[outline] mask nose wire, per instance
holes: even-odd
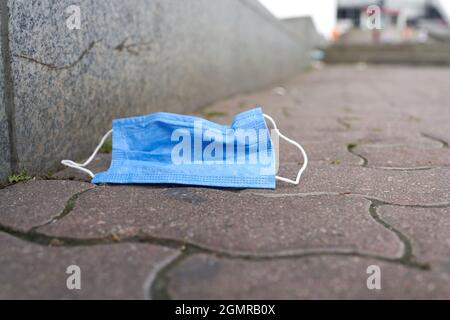
[[[114,130],[109,130],[103,137],[98,145],[95,150],[89,158],[82,164],[77,163],[71,160],[62,160],[61,163],[62,164],[68,167],[82,171],[88,174],[93,178],[94,174],[89,170],[85,168],[88,165],[92,162],[107,139],[111,134]]]
[[[279,130],[273,118],[265,114],[263,114],[264,118],[268,120],[272,125],[274,129],[277,133],[282,139],[298,148],[301,152],[303,156],[304,161],[303,165],[299,171],[295,180],[295,181],[290,179],[278,176],[275,176],[277,180],[296,185],[298,185],[300,181],[300,179],[303,173],[306,169],[308,164],[308,158],[306,153],[303,147],[297,142],[283,135]]]

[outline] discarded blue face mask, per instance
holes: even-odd
[[[220,187],[245,188],[265,188],[274,189],[278,180],[297,185],[307,165],[307,156],[301,145],[281,134],[272,118],[264,114],[260,107],[237,115],[230,126],[220,125],[201,118],[160,112],[145,116],[114,120],[113,129],[104,136],[94,152],[85,163],[81,164],[68,160],[63,160],[62,164],[82,171],[90,175],[94,184],[175,184]],[[277,166],[277,150],[265,121],[272,123],[274,136],[279,137],[296,146],[302,153],[304,160],[295,180],[276,176]],[[112,161],[108,171],[96,174],[85,168],[94,158],[111,133],[113,142]]]

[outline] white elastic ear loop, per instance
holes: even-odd
[[[93,178],[94,174],[89,170],[83,167],[85,167],[91,163],[96,156],[102,146],[113,131],[114,130],[110,130],[104,135],[99,144],[96,148],[92,155],[82,164],[77,163],[70,160],[65,160],[61,161],[62,164],[68,167],[82,171],[88,174]]]
[[[281,138],[295,146],[300,150],[303,156],[304,160],[303,166],[301,168],[298,173],[295,181],[282,177],[276,176],[276,179],[280,181],[286,182],[291,184],[298,185],[300,181],[301,176],[306,169],[308,164],[308,158],[306,153],[302,146],[298,143],[288,138],[282,134],[281,133],[278,128],[273,118],[265,114],[262,115],[266,118],[266,119],[270,121],[274,128],[274,129]]]

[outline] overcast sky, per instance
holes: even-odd
[[[336,6],[337,0],[319,0],[321,1],[313,0],[258,0],[266,7],[277,17],[282,18],[308,15],[312,16],[319,31],[328,37],[330,36],[332,29],[335,25],[336,21]]]

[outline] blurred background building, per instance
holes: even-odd
[[[450,16],[449,7],[441,0],[338,0],[337,7],[337,21],[336,28],[333,34],[333,39],[345,42],[358,43],[362,43],[370,41],[379,41],[385,43],[412,42],[427,42],[430,37],[437,40],[450,40]],[[372,34],[367,32],[368,28],[367,21],[371,13],[368,9],[371,5],[376,5],[380,8],[381,30]]]

